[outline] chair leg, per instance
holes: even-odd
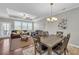
[[[69,52],[68,49],[66,49],[67,53]]]
[[[36,56],[36,52],[35,50],[35,54]]]
[[[66,50],[64,50],[64,55],[66,55]]]
[[[43,53],[39,52],[40,55],[43,55],[41,54]]]
[[[35,45],[34,52],[36,56],[36,47]]]

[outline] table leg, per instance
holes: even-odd
[[[48,55],[52,55],[52,47],[48,47]]]

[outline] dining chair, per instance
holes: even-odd
[[[35,38],[33,38],[34,44],[35,54],[36,56],[37,52],[41,55],[45,53],[46,51],[47,50],[42,50],[42,45],[40,41],[40,37],[38,36]]]
[[[67,34],[66,38],[65,36],[62,42],[62,45],[61,46],[57,46],[57,47],[53,49],[53,53],[54,52],[59,55],[63,54],[63,52],[65,56],[67,51],[68,52],[67,46],[70,38],[70,34]]]
[[[57,31],[56,34],[58,37],[63,37],[63,32],[61,31]]]
[[[44,31],[43,33],[43,37],[49,36],[49,35],[48,31]]]
[[[63,32],[61,31],[57,31],[56,34],[57,37],[62,38],[63,38]],[[62,45],[62,40],[61,42],[54,46],[53,48],[57,47],[58,46]]]

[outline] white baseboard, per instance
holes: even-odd
[[[72,43],[68,44],[69,45],[74,47],[79,48],[79,46],[74,44],[70,44]]]

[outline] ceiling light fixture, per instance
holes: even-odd
[[[51,16],[46,19],[48,22],[52,22],[57,21],[57,18],[56,17],[52,17],[52,7],[53,3],[50,3],[51,11]]]

